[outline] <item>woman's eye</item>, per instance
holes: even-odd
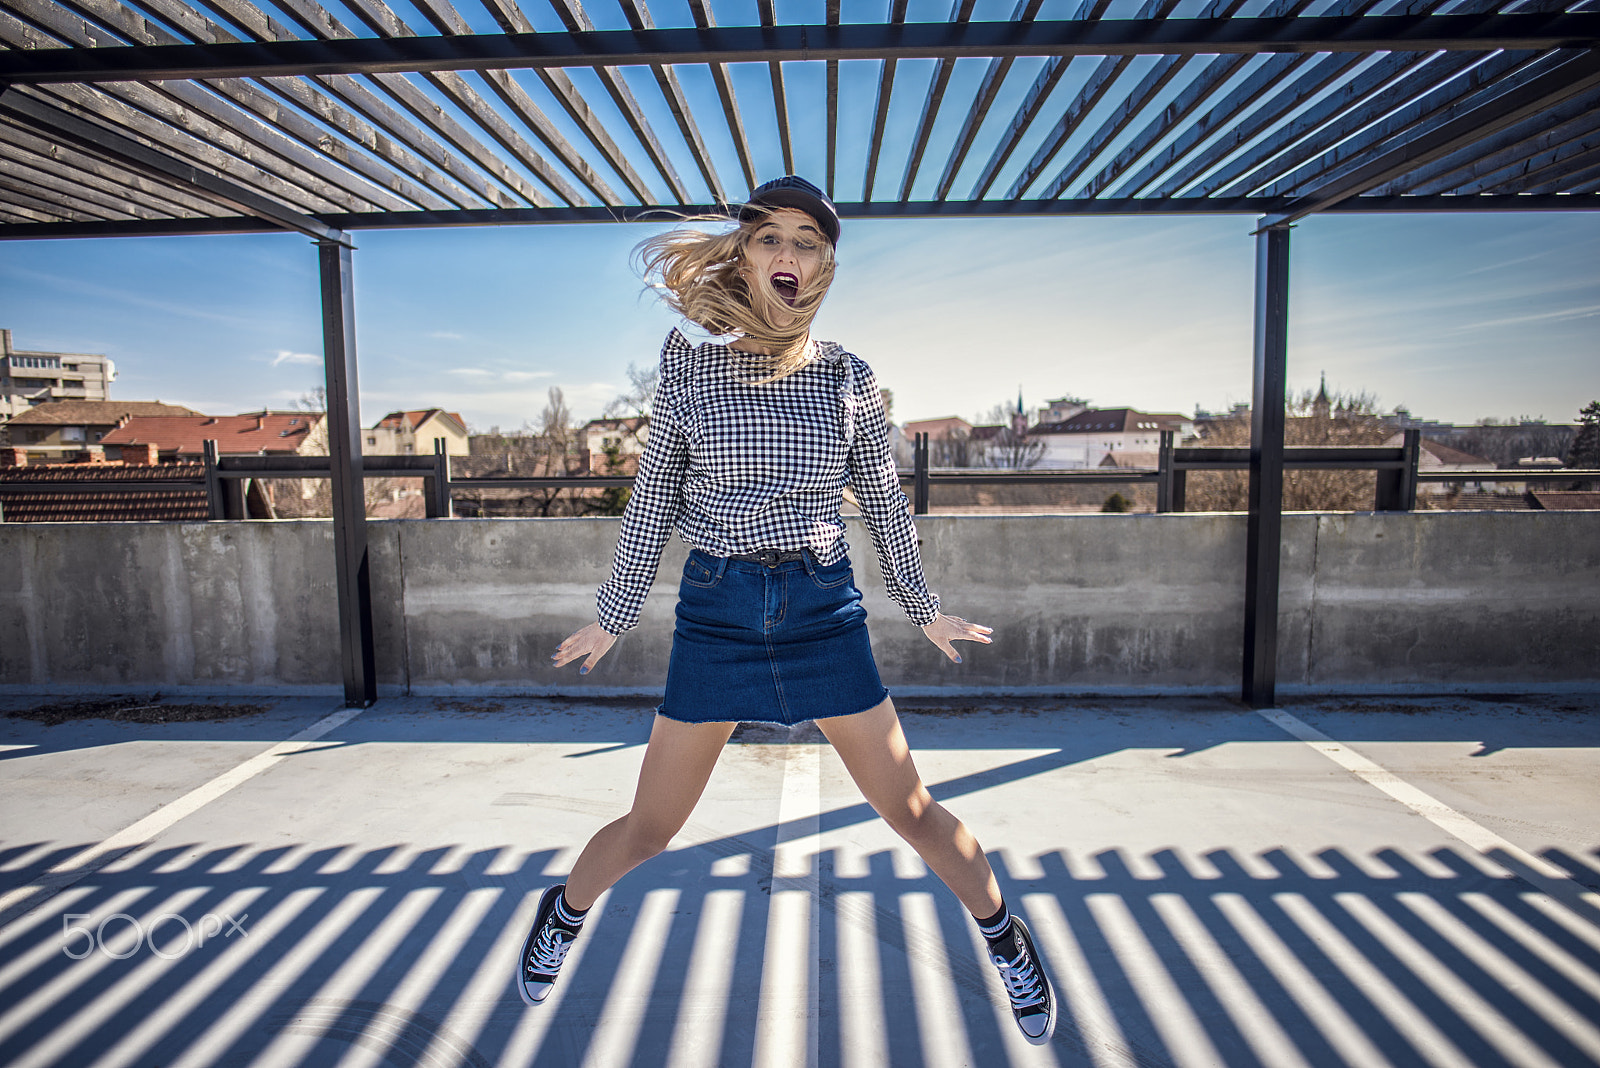
[[[782,241],[774,235],[767,234],[760,236],[759,240],[762,245],[771,247],[780,245]]]

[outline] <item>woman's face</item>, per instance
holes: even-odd
[[[801,290],[816,274],[827,251],[827,237],[813,218],[799,209],[779,208],[756,224],[745,250],[746,268],[754,285],[763,278],[780,299],[792,306]]]

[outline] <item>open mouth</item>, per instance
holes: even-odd
[[[794,305],[798,297],[799,283],[797,277],[784,271],[772,275],[770,280],[773,287],[781,298],[789,305]]]

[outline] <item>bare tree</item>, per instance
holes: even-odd
[[[1392,423],[1376,413],[1376,400],[1368,393],[1342,394],[1329,398],[1327,404],[1318,404],[1315,394],[1309,390],[1286,401],[1285,445],[1298,446],[1344,445],[1359,446],[1381,445],[1396,433]],[[1375,497],[1375,473],[1371,471],[1293,471],[1284,472],[1283,508],[1288,511],[1371,510]],[[1248,484],[1245,472],[1192,472],[1187,475],[1186,508],[1190,511],[1245,511],[1248,506]],[[1248,446],[1251,433],[1249,413],[1241,413],[1212,421],[1202,444],[1220,446]]]
[[[327,391],[325,386],[318,386],[299,397],[295,403],[296,409],[311,412],[327,412]]]
[[[1017,413],[1009,405],[1001,403],[979,416],[978,424],[985,426],[1001,426],[1001,430],[993,437],[981,442],[975,459],[977,465],[1006,469],[1023,469],[1035,467],[1044,454],[1046,447],[1043,439],[1027,436],[1025,421],[1016,419]]]

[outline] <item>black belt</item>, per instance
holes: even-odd
[[[806,558],[806,550],[796,550],[790,551],[771,549],[762,549],[754,553],[742,554],[731,554],[726,558],[732,561],[737,561],[758,563],[768,567],[775,567],[783,563],[800,561]]]

